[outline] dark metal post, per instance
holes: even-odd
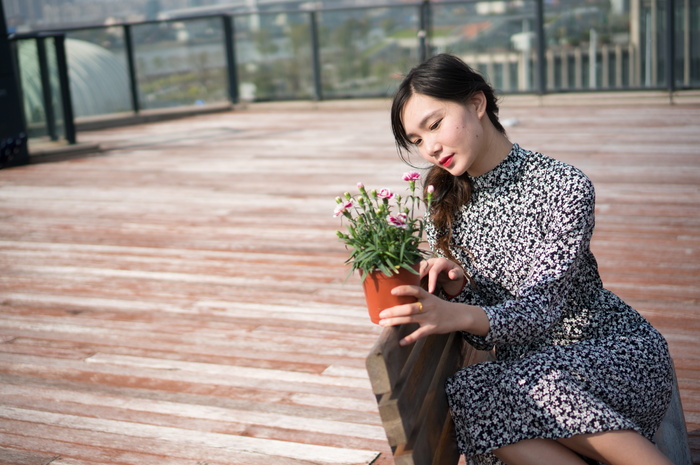
[[[309,13],[310,21],[311,42],[312,52],[312,61],[314,84],[314,100],[322,100],[323,98],[321,69],[319,47],[317,16],[316,10]]]
[[[65,35],[59,35],[54,38],[60,90],[63,113],[65,137],[69,144],[75,144],[77,140],[76,136],[76,132],[70,87],[67,58],[65,48]]]
[[[45,42],[47,37],[36,37],[35,41],[37,48],[37,54],[39,66],[44,112],[48,135],[52,141],[58,140],[58,136],[56,128],[56,121],[53,103],[53,96],[50,79],[50,72],[49,68]]]
[[[235,50],[235,32],[233,18],[231,15],[223,15],[222,17],[224,34],[226,59],[228,83],[229,97],[232,104],[238,103],[239,98],[238,89],[238,85],[237,68]]]
[[[431,20],[430,18],[431,8],[429,0],[424,0],[419,7],[419,29],[418,33],[419,45],[419,54],[420,62],[427,60],[430,54],[429,51],[430,46],[429,43]]]
[[[675,90],[676,86],[675,79],[676,79],[675,66],[676,59],[675,40],[675,0],[666,0],[666,36],[667,40],[666,63],[666,72],[667,88],[670,94]]]
[[[3,4],[0,0],[0,108],[3,108],[0,112],[0,168],[29,163],[29,155],[27,145],[28,138],[24,111],[20,96],[19,74],[8,36]]]
[[[547,89],[546,74],[546,40],[544,28],[544,0],[536,0],[536,27],[537,49],[537,92],[542,95],[546,93]]]
[[[128,72],[132,105],[132,110],[137,114],[140,110],[140,105],[137,79],[136,74],[136,67],[135,63],[133,42],[131,30],[131,25],[123,25],[124,34],[124,38]]]

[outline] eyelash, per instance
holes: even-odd
[[[430,131],[434,130],[438,128],[442,120],[443,119],[439,119],[433,123],[429,128]],[[422,141],[422,139],[418,139],[414,141],[411,143],[415,146],[419,146]]]

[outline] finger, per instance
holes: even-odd
[[[425,291],[420,286],[402,285],[403,286],[398,286],[392,289],[391,293],[396,296],[410,296],[418,298],[422,296]]]
[[[424,260],[420,262],[420,268],[419,270],[421,278],[425,276],[429,271],[430,267],[430,263],[426,260]]]
[[[429,328],[425,326],[421,326],[415,331],[398,342],[402,346],[406,346],[414,343],[420,339],[429,335],[431,332]]]
[[[434,293],[437,287],[438,279],[441,272],[439,268],[435,266],[431,268],[429,276],[428,287],[428,291],[432,294]]]
[[[401,305],[389,308],[382,311],[379,315],[380,320],[379,323],[380,326],[393,326],[403,324],[418,322],[416,317],[424,312],[424,304],[420,301],[413,302],[415,303]]]
[[[416,301],[415,303],[411,303],[399,305],[382,310],[379,314],[379,319],[389,319],[396,318],[411,317],[419,313],[419,307]]]
[[[385,327],[401,325],[413,323],[417,323],[412,315],[410,316],[404,316],[381,318],[379,322],[379,326]]]

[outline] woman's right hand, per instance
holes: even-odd
[[[421,277],[428,276],[428,292],[434,293],[439,285],[447,295],[454,296],[460,293],[466,283],[467,278],[461,266],[443,257],[431,258],[422,262],[420,271]]]

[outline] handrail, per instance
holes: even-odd
[[[260,63],[251,63],[250,58],[239,56],[237,49],[240,39],[236,34],[236,19],[290,14],[306,16],[303,25],[309,29],[303,45],[308,75],[304,75],[304,93],[294,89],[286,90],[258,91],[254,98],[258,101],[304,99],[322,100],[326,98],[369,97],[379,96],[365,91],[373,87],[362,87],[363,74],[356,74],[333,82],[359,86],[360,92],[345,91],[341,85],[328,90],[332,84],[324,83],[329,55],[322,55],[321,22],[325,13],[375,11],[383,9],[415,9],[411,19],[401,23],[401,30],[414,28],[416,36],[397,39],[387,35],[385,40],[414,40],[415,56],[420,62],[441,49],[439,43],[442,36],[435,36],[436,16],[444,8],[463,5],[476,8],[477,0],[447,0],[436,3],[426,0],[407,3],[386,3],[369,6],[341,6],[298,9],[282,8],[215,12],[141,21],[56,28],[9,35],[12,41],[57,39],[77,32],[114,29],[121,29],[124,51],[130,108],[132,112],[139,113],[147,102],[141,101],[139,71],[136,60],[137,50],[142,44],[134,44],[133,30],[144,25],[174,24],[220,19],[223,44],[218,44],[222,54],[226,99],[231,103],[239,103],[242,83],[251,81],[251,77],[241,79],[241,65],[257,67]],[[514,88],[512,83],[497,89],[502,93],[543,95],[549,93],[645,89],[666,90],[670,94],[680,89],[698,87],[684,76],[684,83],[677,83],[674,67],[677,52],[674,31],[674,14],[677,2],[669,0],[665,3],[665,46],[663,58],[665,79],[645,83],[638,79],[620,77],[643,74],[641,49],[645,44],[623,47],[615,45],[599,47],[575,47],[555,49],[548,47],[545,25],[547,7],[544,0],[528,0],[524,9],[508,14],[485,16],[486,20],[497,18],[517,24],[523,23],[523,32],[530,31],[533,42],[521,49],[495,54],[489,51],[478,53],[462,52],[461,56],[469,59],[472,64],[493,77],[513,81],[512,72],[525,79]],[[45,112],[50,135],[56,131],[51,128],[51,109],[47,107]],[[602,85],[596,81],[596,73],[602,73]],[[72,106],[64,104],[64,109],[71,110]],[[681,59],[688,60],[688,51]],[[596,85],[586,84],[586,78]],[[46,106],[50,100],[45,93]],[[572,72],[577,76],[569,81]],[[45,92],[51,92],[44,83]],[[66,138],[75,137],[67,133]],[[72,126],[72,120],[65,125]],[[658,69],[656,62],[652,68]],[[66,93],[62,90],[63,100]]]

